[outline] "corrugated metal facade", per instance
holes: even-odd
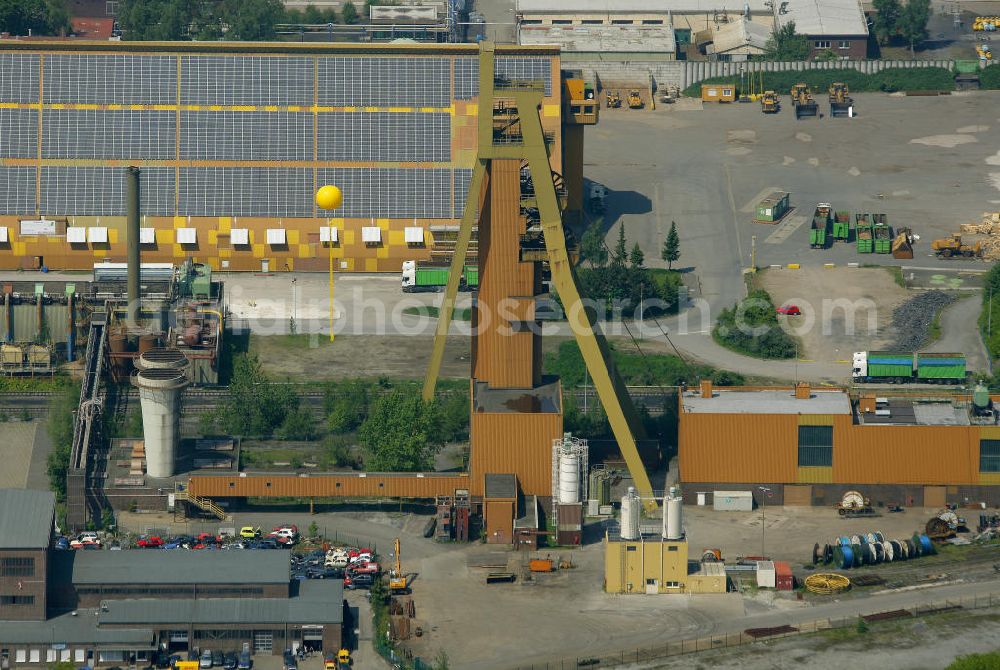
[[[523,493],[527,495],[551,496],[552,440],[562,437],[563,426],[561,413],[474,413],[471,418],[471,435],[470,480],[472,495],[483,495],[485,473],[516,473]]]
[[[851,415],[833,415],[833,468],[798,468],[798,425],[824,425],[826,418],[812,415],[724,414],[681,413],[679,425],[680,477],[685,482],[745,483],[749,482],[931,485],[938,484],[973,485],[993,483],[979,473],[979,439],[999,439],[1000,431],[997,427],[906,425],[855,425]]]
[[[769,482],[776,481],[792,483],[797,482],[797,439],[798,415],[772,415],[687,413],[681,412],[679,423],[679,446],[680,474],[682,481],[701,482]]]
[[[470,489],[471,478],[466,473],[453,476],[401,474],[380,474],[370,473],[364,476],[346,473],[342,476],[332,475],[303,477],[292,475],[249,474],[245,476],[192,476],[189,480],[189,491],[196,495],[209,498],[242,497],[383,497],[432,498],[441,495],[454,496],[456,489]]]

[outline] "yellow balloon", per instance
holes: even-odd
[[[343,202],[343,196],[342,192],[338,187],[331,185],[325,185],[318,189],[315,199],[319,208],[327,210],[334,210],[340,207]]]

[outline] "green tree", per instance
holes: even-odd
[[[644,253],[637,242],[634,244],[630,253],[630,263],[632,268],[637,269],[644,267]]]
[[[275,25],[283,21],[284,13],[284,6],[280,0],[223,0],[217,7],[218,16],[222,23],[228,26],[225,36],[226,40],[249,41],[273,40],[276,38]]]
[[[899,32],[910,46],[911,56],[915,56],[915,46],[926,39],[928,35],[927,27],[932,11],[930,0],[908,0],[901,12],[898,23]]]
[[[264,373],[258,358],[250,354],[238,354],[233,361],[233,372],[229,388],[230,395],[219,417],[219,421],[225,432],[235,435],[269,436],[284,422],[288,414],[298,409],[298,398],[291,386],[272,383]]]
[[[808,37],[795,33],[795,22],[789,22],[771,34],[765,45],[765,59],[773,61],[801,61],[806,60],[811,52],[812,46]]]
[[[325,467],[341,467],[346,466],[352,463],[349,446],[345,438],[341,436],[331,435],[325,438],[322,444],[321,451],[321,459]]]
[[[442,446],[440,413],[436,403],[425,403],[418,393],[395,390],[385,394],[376,399],[367,418],[358,431],[358,441],[365,453],[365,469],[369,471],[387,472],[424,471],[433,469],[433,458]]]
[[[349,25],[358,23],[359,17],[356,7],[351,0],[347,0],[341,7],[341,15],[344,23]]]
[[[122,30],[124,39],[136,41],[173,41],[191,38],[191,28],[201,23],[205,18],[205,5],[197,0],[123,0],[118,10],[117,19]]]
[[[876,12],[873,20],[872,29],[879,43],[886,46],[898,32],[898,24],[902,11],[901,5],[899,0],[873,0],[873,6]]]
[[[47,471],[50,487],[60,502],[65,500],[66,488],[66,475],[69,467],[74,429],[74,416],[79,402],[80,386],[71,384],[50,399],[47,424],[47,432],[52,444],[52,449],[47,458]]]
[[[326,385],[324,405],[327,416],[327,428],[334,433],[344,433],[353,431],[363,422],[367,415],[372,392],[371,384],[362,380],[347,380],[340,383]]]
[[[323,12],[313,5],[307,5],[303,13],[303,22],[309,24],[320,24],[325,22]]]
[[[628,258],[627,244],[624,227],[624,222],[619,227],[617,240],[611,255],[611,261],[612,265],[625,266]]]
[[[670,229],[664,243],[661,253],[661,258],[668,263],[668,269],[672,269],[672,263],[680,259],[679,237],[676,228],[676,223],[672,220]]]
[[[34,35],[45,35],[52,36],[65,34],[71,31],[69,11],[64,0],[0,0],[0,31],[20,36],[26,35],[30,32]]]
[[[284,440],[313,440],[316,436],[316,428],[312,413],[306,409],[299,407],[288,412],[285,416],[280,426],[277,431],[278,436]]]
[[[587,227],[582,236],[580,248],[582,257],[589,262],[592,267],[600,267],[606,265],[608,260],[608,253],[606,245],[604,241],[604,234],[602,226],[599,221],[595,221]]]
[[[441,426],[441,439],[445,442],[456,442],[468,439],[469,433],[469,399],[467,393],[459,392],[455,392],[440,396],[434,401],[438,404]]]

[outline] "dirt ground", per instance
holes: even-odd
[[[800,359],[829,361],[850,360],[854,351],[877,350],[889,345],[894,339],[892,329],[892,310],[914,295],[895,283],[893,276],[883,268],[838,268],[804,267],[800,269],[769,269],[757,274],[757,285],[768,291],[776,305],[794,304],[800,308],[802,316],[778,317],[801,342]]]

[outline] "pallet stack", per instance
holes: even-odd
[[[985,260],[1000,260],[1000,212],[984,212],[981,223],[965,224],[960,225],[960,229],[963,234],[983,235],[987,237],[982,240],[983,251],[982,255]]]

